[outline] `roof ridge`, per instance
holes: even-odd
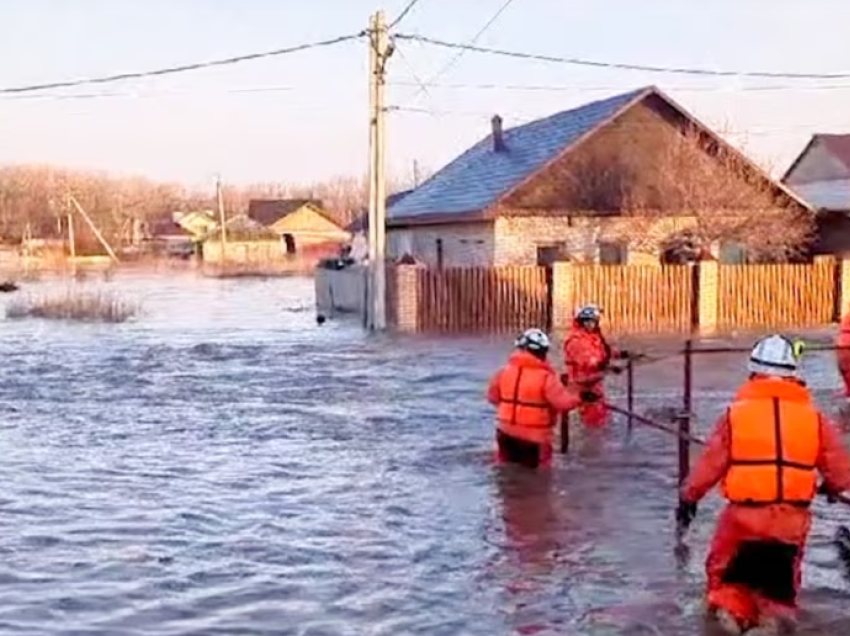
[[[505,128],[503,132],[507,133],[530,125],[548,121],[577,111],[597,107],[601,104],[631,96],[635,99],[642,94],[652,92],[658,92],[658,88],[653,85],[619,93],[595,100],[590,102],[586,102],[574,107],[559,111],[509,128]],[[490,138],[491,134],[488,134],[485,140]]]

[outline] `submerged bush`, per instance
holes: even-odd
[[[122,323],[136,316],[140,309],[138,305],[121,299],[109,293],[99,292],[82,292],[69,290],[61,294],[48,295],[37,297],[31,297],[21,300],[15,299],[7,306],[6,317],[10,319],[35,318],[89,322]]]

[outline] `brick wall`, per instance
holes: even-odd
[[[534,265],[537,261],[537,247],[560,242],[575,262],[593,263],[599,259],[599,241],[627,241],[637,233],[644,237],[645,244],[632,242],[629,251],[629,264],[658,263],[658,252],[655,248],[660,240],[693,224],[693,219],[675,217],[637,221],[633,219],[565,216],[502,216],[495,221],[495,265]]]
[[[417,279],[417,266],[411,265],[400,265],[388,269],[388,273],[395,277],[393,282],[395,295],[392,319],[396,330],[403,332],[415,332],[419,330],[419,303]]]
[[[437,265],[437,241],[442,240],[443,262],[444,267],[485,267],[493,264],[494,242],[493,222],[480,223],[436,225],[398,229],[387,229],[388,257],[398,259],[407,251],[420,261],[432,267]]]

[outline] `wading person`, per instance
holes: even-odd
[[[790,634],[796,623],[797,597],[801,583],[801,565],[812,518],[810,507],[817,492],[834,495],[850,488],[850,458],[835,427],[817,410],[804,383],[796,377],[800,352],[790,340],[776,334],[760,340],[752,351],[748,366],[750,377],[739,389],[733,402],[721,418],[681,492],[676,516],[681,531],[686,530],[696,514],[698,502],[720,481],[727,504],[720,516],[706,562],[708,610],[727,634]],[[818,472],[824,478],[820,488],[816,484]]]
[[[495,374],[489,383],[487,395],[488,401],[497,407],[497,461],[515,463],[531,468],[536,468],[550,465],[552,461],[554,430],[559,414],[598,400],[599,396],[591,391],[573,392],[564,387],[556,372],[547,360],[551,344],[548,336],[540,329],[528,329],[515,342],[516,349],[511,355],[506,365]]]
[[[628,359],[630,353],[612,348],[604,337],[600,327],[601,311],[598,307],[592,305],[583,307],[576,312],[571,329],[564,342],[563,349],[567,385],[577,392],[588,391],[601,397],[597,401],[583,403],[579,409],[579,415],[583,424],[588,427],[601,427],[607,423],[608,412],[604,404],[604,379],[606,372],[620,373],[620,368],[611,366],[611,361]]]

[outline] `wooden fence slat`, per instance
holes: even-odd
[[[508,266],[487,268],[417,269],[415,290],[418,296],[418,324],[423,331],[515,333],[530,327],[546,328],[550,300],[546,268],[534,266]],[[836,296],[834,259],[824,258],[812,264],[718,265],[718,325],[721,330],[767,327],[801,327],[828,323],[832,319]],[[559,300],[559,306],[576,307],[585,303],[595,303],[604,308],[606,327],[614,331],[647,332],[689,331],[693,323],[694,289],[694,265],[632,265],[628,266],[572,265],[572,298]],[[388,290],[388,310],[395,313],[400,290],[392,288]]]
[[[812,264],[724,264],[718,266],[718,316],[721,329],[804,327],[824,324],[831,321],[835,300],[834,261],[830,258],[820,258]]]

